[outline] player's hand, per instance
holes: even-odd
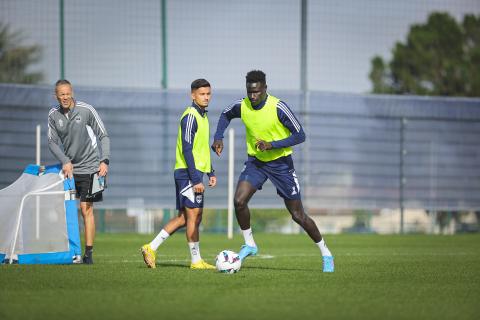
[[[223,150],[223,141],[221,140],[215,140],[211,146],[213,150],[219,157]]]
[[[209,186],[211,187],[215,187],[217,182],[217,180],[215,176],[211,176],[210,178],[209,176]]]
[[[72,178],[73,176],[73,166],[71,162],[68,162],[62,166],[62,170],[66,178]]]
[[[203,193],[205,189],[204,185],[202,184],[204,183],[199,183],[195,185],[194,184],[193,189],[194,193]]]
[[[261,151],[264,151],[272,149],[272,146],[270,142],[265,142],[267,141],[257,139],[256,143],[256,147]]]
[[[106,176],[108,172],[108,165],[106,163],[102,162],[101,162],[99,166],[98,172],[99,170],[99,176]]]

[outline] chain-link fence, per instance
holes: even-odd
[[[336,95],[312,92],[307,95],[307,110],[300,110],[304,96],[300,92],[272,92],[286,101],[300,119],[307,134],[307,141],[295,148],[294,158],[307,206],[311,208],[349,209],[420,208],[435,210],[480,210],[480,170],[478,166],[480,155],[480,99],[402,97],[361,95]],[[95,106],[104,121],[111,138],[112,158],[109,193],[103,206],[120,208],[127,207],[129,199],[141,198],[147,207],[169,208],[174,205],[173,171],[178,120],[189,100],[188,91],[92,90],[76,89],[77,98]],[[0,85],[1,173],[0,188],[13,182],[27,164],[35,161],[35,126],[42,123],[42,163],[55,162],[47,148],[46,139],[46,123],[49,108],[54,102],[51,88],[11,85]],[[219,179],[219,187],[208,191],[207,204],[211,207],[224,208],[227,204],[227,153],[220,158],[213,156],[213,163]],[[209,109],[212,135],[221,111],[231,102],[243,97],[243,92],[235,93],[216,91]],[[235,154],[235,178],[239,175],[246,157],[243,125],[239,119],[230,124],[236,130]],[[268,184],[259,197],[253,199],[252,206],[272,208],[283,207],[272,186]]]
[[[404,41],[410,27],[413,23],[424,23],[432,11],[448,12],[460,22],[464,14],[480,14],[480,2],[476,0],[423,0],[386,1],[368,0],[360,1],[296,0],[247,0],[241,1],[209,0],[205,1],[187,0],[176,1],[168,0],[81,0],[1,0],[0,5],[0,22],[8,25],[12,31],[22,31],[23,44],[41,46],[41,59],[30,66],[29,70],[41,72],[44,76],[40,83],[51,84],[64,76],[76,85],[139,88],[186,88],[194,78],[207,78],[216,88],[227,89],[243,88],[244,74],[255,67],[266,71],[271,88],[297,90],[305,87],[314,90],[363,93],[372,90],[368,77],[372,56],[390,57],[392,49],[397,41]]]

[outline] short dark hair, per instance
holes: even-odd
[[[193,91],[202,87],[211,87],[210,83],[205,79],[200,78],[202,79],[197,79],[192,82],[191,85],[191,91]]]
[[[254,83],[259,82],[265,85],[266,83],[266,76],[264,72],[260,70],[253,70],[249,72],[248,72],[246,76],[246,82],[249,83]]]
[[[61,85],[70,85],[71,87],[71,83],[67,80],[65,79],[61,79],[59,80],[55,83],[55,87],[57,87]]]

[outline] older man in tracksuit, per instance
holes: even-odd
[[[85,251],[82,261],[87,264],[93,264],[93,246],[95,234],[95,225],[93,213],[93,202],[102,201],[102,194],[98,193],[94,196],[89,196],[88,192],[91,181],[91,174],[98,172],[100,176],[105,176],[108,170],[110,151],[110,140],[104,125],[97,112],[92,106],[74,99],[72,86],[68,80],[58,80],[55,86],[55,94],[59,104],[50,110],[48,118],[48,144],[51,152],[61,162],[64,175],[69,178],[74,177],[77,194],[80,198],[80,206],[85,228]],[[97,138],[101,144],[101,155],[97,146]]]

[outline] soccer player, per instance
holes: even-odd
[[[150,243],[142,246],[141,251],[146,265],[150,268],[156,268],[156,250],[168,237],[181,227],[186,226],[186,236],[191,256],[191,269],[216,269],[213,265],[207,263],[201,258],[199,243],[199,227],[202,217],[205,187],[203,183],[203,174],[207,174],[210,187],[215,187],[216,179],[211,163],[209,141],[210,134],[207,113],[207,109],[211,96],[211,85],[206,79],[196,79],[191,84],[191,97],[193,101],[182,114],[178,131],[176,151],[176,161],[174,175],[176,190],[176,207],[178,211],[178,215],[170,220]]]
[[[107,176],[110,152],[110,139],[103,123],[97,112],[91,105],[74,99],[72,86],[70,82],[62,79],[57,81],[55,85],[55,96],[60,104],[50,110],[48,118],[48,143],[50,151],[63,164],[62,171],[67,178],[74,178],[77,194],[80,198],[80,207],[84,222],[85,238],[85,252],[82,260],[86,264],[93,264],[93,249],[95,234],[95,224],[92,203],[102,201],[102,193],[98,193],[91,198],[88,193],[91,174],[98,171],[100,176]],[[97,147],[97,137],[101,144],[101,156]],[[73,260],[76,264],[82,261]]]
[[[295,222],[303,228],[320,249],[323,259],[323,272],[334,272],[333,256],[327,247],[314,221],[305,213],[301,199],[299,182],[294,168],[292,156],[292,146],[305,141],[305,134],[301,125],[287,104],[279,99],[267,93],[266,74],[259,70],[252,70],[246,74],[246,85],[247,97],[233,103],[224,110],[219,119],[212,148],[219,157],[223,149],[223,142],[224,132],[233,118],[241,118],[246,128],[246,139],[248,158],[240,175],[235,194],[234,203],[236,216],[244,237],[245,243],[241,248],[239,255],[242,261],[248,256],[257,254],[258,248],[254,240],[250,223],[250,214],[248,203],[257,190],[261,190],[266,180],[270,179],[277,189],[278,195],[284,199],[285,205]]]

